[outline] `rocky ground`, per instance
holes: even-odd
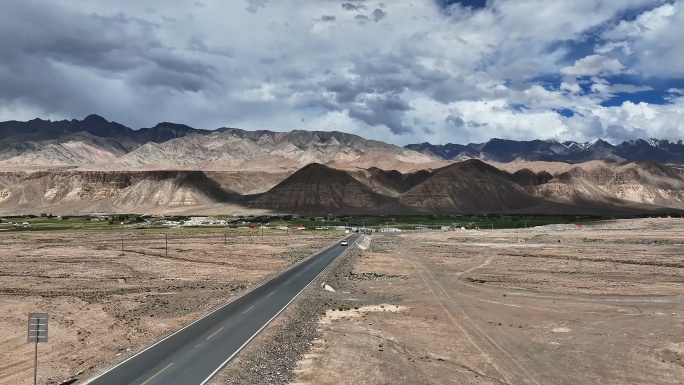
[[[265,384],[287,384],[295,378],[294,370],[298,361],[308,351],[318,338],[319,321],[325,317],[327,312],[335,312],[342,317],[348,316],[356,310],[365,306],[394,300],[394,295],[357,291],[353,271],[357,260],[362,254],[358,248],[351,247],[343,259],[338,260],[316,283],[308,288],[297,301],[276,320],[244,350],[210,384],[237,384],[242,385]],[[324,290],[325,285],[332,287],[335,291]],[[377,279],[382,279],[381,274]]]
[[[600,223],[579,229],[554,226],[527,230],[443,232],[374,235],[371,247],[361,251],[323,279],[342,289],[332,294],[313,287],[215,380],[214,384],[384,384],[388,383],[427,384],[461,383],[473,384],[680,384],[684,374],[684,261],[682,254],[684,222],[663,219]]]
[[[349,248],[347,257],[341,259],[213,379],[212,384],[447,384],[680,384],[684,374],[684,223],[678,219],[646,219],[626,221],[610,221],[581,226],[552,226],[530,229],[374,234],[370,240]],[[331,240],[306,236],[291,244],[291,251],[279,249],[283,239],[266,240],[251,261],[248,247],[257,241],[237,237],[232,258],[214,258],[212,252],[201,253],[193,240],[176,250],[167,265],[163,250],[145,240],[146,248],[130,258],[158,261],[159,274],[168,277],[149,293],[128,294],[119,292],[89,299],[80,285],[61,290],[78,294],[50,297],[37,304],[68,301],[60,307],[78,312],[80,318],[91,318],[114,331],[105,339],[79,321],[69,325],[65,316],[56,324],[85,341],[73,341],[68,355],[52,355],[64,367],[91,372],[102,367],[98,362],[112,362],[113,356],[125,357],[148,341],[173,329],[202,312],[196,309],[186,310],[193,303],[212,303],[212,298],[227,297],[238,282],[228,278],[247,271],[245,288]],[[91,268],[87,258],[78,262],[100,277],[111,276],[119,285],[135,283],[137,274],[107,273],[115,259]],[[36,275],[37,282],[24,290],[38,290],[40,283],[56,282],[62,270],[54,268]],[[12,369],[25,370],[27,363],[16,359],[17,363],[0,367],[5,383],[16,383]],[[3,351],[22,348],[24,329],[5,339]],[[16,301],[5,306],[18,325],[25,320],[10,307],[34,310]],[[110,360],[97,358],[93,343],[105,343]],[[224,278],[212,276],[218,262],[228,273]],[[179,264],[188,282],[168,269]],[[27,265],[12,267],[13,275],[24,274]],[[5,294],[26,300],[26,292]],[[130,319],[116,318],[119,313],[131,314]],[[140,266],[133,266],[129,272],[146,271]],[[323,290],[324,283],[337,291]],[[222,249],[218,238],[214,250]],[[183,300],[195,296],[203,301]],[[0,318],[5,328],[8,318]],[[214,267],[204,269],[205,261]]]
[[[168,233],[169,246],[166,252],[166,234],[149,232],[124,233],[102,232],[29,232],[0,234],[0,329],[0,384],[28,383],[33,375],[33,347],[26,343],[26,319],[29,312],[48,312],[50,316],[50,342],[39,346],[41,363],[39,373],[40,384],[56,384],[75,379],[84,379],[112,364],[129,356],[143,347],[236,297],[250,287],[338,239],[340,235],[319,233],[302,233],[286,234],[271,232],[262,237],[247,231],[216,232],[180,230]],[[124,253],[120,252],[122,238],[124,242]]]

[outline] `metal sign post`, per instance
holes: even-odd
[[[48,343],[48,327],[49,315],[46,313],[30,313],[28,320],[28,332],[27,343],[35,343],[34,368],[34,385],[37,385],[38,354],[38,343]]]

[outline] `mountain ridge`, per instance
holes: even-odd
[[[448,143],[444,145],[433,145],[427,142],[416,144],[411,144],[404,146],[418,152],[438,157],[443,160],[460,160],[472,158],[505,163],[520,161],[545,161],[571,163],[580,163],[592,160],[634,161],[654,161],[663,163],[684,164],[684,141],[673,142],[652,138],[647,141],[643,139],[633,139],[614,145],[600,138],[589,142],[581,143],[573,141],[559,141],[554,139],[522,141],[494,138],[484,143],[472,143],[465,145]]]
[[[484,143],[464,145],[452,144],[437,146],[425,143],[403,147],[339,131],[251,131],[227,127],[210,130],[196,129],[186,125],[164,122],[151,127],[134,130],[96,115],[90,115],[83,120],[0,122],[0,213],[52,212],[65,214],[99,212],[272,212],[393,214],[398,213],[619,213],[684,211],[684,165],[684,143],[655,139],[637,139],[614,145],[600,139],[585,143],[551,140],[516,141],[496,138]]]

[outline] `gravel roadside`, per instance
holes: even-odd
[[[386,296],[365,292],[357,288],[355,277],[353,273],[354,264],[363,251],[351,245],[345,256],[339,260],[313,284],[256,338],[209,383],[213,385],[225,384],[238,385],[269,384],[287,384],[295,378],[294,370],[298,361],[307,353],[314,340],[318,338],[317,329],[320,320],[327,310],[336,309],[342,306],[357,307],[378,304],[397,300]],[[322,289],[323,282],[331,286],[337,291],[333,292]]]

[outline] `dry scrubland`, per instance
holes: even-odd
[[[353,274],[357,278],[345,296],[352,310],[328,311],[320,323],[311,350],[298,365],[294,384],[447,384],[682,384],[684,378],[684,219],[646,219],[605,222],[577,228],[573,225],[521,230],[477,231],[374,235],[371,246],[357,258]],[[397,302],[354,308],[354,301],[370,292],[398,296]]]
[[[29,232],[0,234],[0,384],[23,384],[33,382],[33,345],[26,343],[26,319],[29,312],[43,311],[51,314],[49,343],[39,345],[40,359],[39,382],[43,384],[56,384],[82,372],[84,378],[130,355],[137,350],[228,301],[252,285],[268,277],[337,239],[340,235],[303,233],[278,234],[272,233],[262,237],[255,233],[232,231],[226,238],[222,232],[181,232],[169,234],[169,250],[166,256],[164,234],[96,232]],[[125,254],[121,256],[121,241],[124,237]]]

